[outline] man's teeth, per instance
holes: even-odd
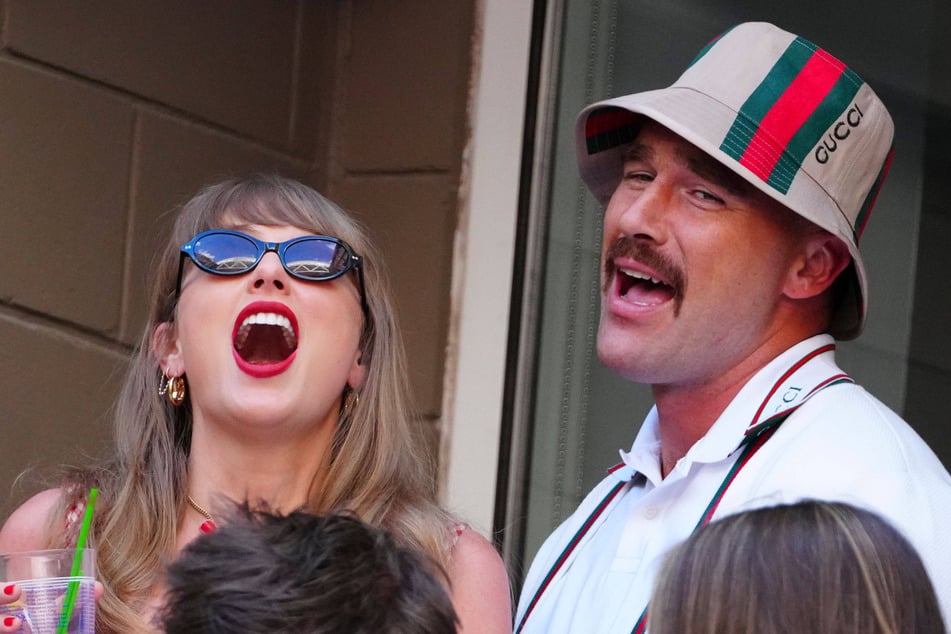
[[[666,284],[663,281],[653,277],[637,271],[621,268],[620,272],[630,277],[637,279],[651,282],[655,284]]]

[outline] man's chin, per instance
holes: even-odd
[[[667,378],[671,368],[666,365],[671,356],[658,349],[659,342],[656,336],[645,335],[636,337],[629,332],[618,332],[608,328],[602,328],[599,332],[597,344],[597,354],[602,365],[630,382],[650,384]]]
[[[603,366],[613,371],[630,380],[637,380],[633,377],[639,374],[638,368],[643,359],[632,348],[625,346],[610,345],[610,343],[599,336],[598,347],[598,356]]]

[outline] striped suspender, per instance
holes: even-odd
[[[519,634],[531,613],[547,587],[596,520],[626,486],[629,482],[618,482],[595,508],[566,546],[540,585],[514,633]],[[695,529],[709,522],[726,491],[739,472],[779,426],[791,412],[787,412],[774,422],[767,421],[771,426],[756,436],[747,436],[741,445],[743,450],[724,479],[702,516]],[[641,634],[646,626],[646,608],[635,625],[633,634]]]
[[[707,524],[711,521],[724,495],[741,470],[748,464],[752,457],[766,442],[779,427],[797,407],[761,424],[765,426],[758,434],[746,436],[741,444],[742,451],[727,474],[696,525],[694,531]],[[643,634],[647,624],[647,608],[645,607],[632,630],[632,634]]]
[[[596,507],[572,538],[557,559],[539,586],[514,633],[519,634],[543,593],[593,524],[623,489],[627,486],[630,482],[618,482],[608,493]]]
[[[787,370],[774,385],[757,411],[739,446],[740,453],[699,519],[694,531],[710,522],[725,494],[740,472],[787,418],[815,394],[829,386],[853,380],[845,374],[837,374],[827,378],[816,385],[795,405],[761,422],[757,422],[768,402],[783,383],[810,360],[823,353],[834,349],[834,344],[829,344],[810,352]],[[619,494],[629,485],[629,481],[617,483],[596,506],[569,541],[538,587],[515,630],[515,634],[519,634],[545,591],[599,517],[619,498]],[[644,634],[647,623],[647,610],[646,606],[633,628],[632,634]],[[613,471],[623,465],[618,465],[609,470]]]

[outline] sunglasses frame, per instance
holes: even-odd
[[[344,275],[355,268],[358,274],[361,305],[365,318],[369,316],[369,309],[366,297],[363,264],[363,259],[345,242],[333,236],[319,235],[306,235],[282,242],[272,242],[264,241],[239,231],[227,229],[211,229],[197,234],[181,247],[175,294],[176,298],[180,297],[185,259],[189,259],[201,270],[213,275],[222,276],[235,276],[247,274],[254,270],[268,252],[276,253],[285,271],[294,278],[307,282],[322,282],[334,280]],[[342,247],[349,257],[346,266],[340,271],[319,279],[303,276],[290,269],[287,264],[284,257],[287,248],[297,243],[312,240],[330,242]],[[223,271],[210,268],[200,262],[194,252],[195,243],[207,236],[222,234],[235,236],[246,240],[256,247],[257,253],[255,261],[246,269],[238,271]]]

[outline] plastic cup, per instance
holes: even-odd
[[[19,601],[0,606],[0,618],[10,615],[21,618],[21,632],[32,634],[57,634],[68,591],[71,583],[76,583],[76,593],[71,615],[66,632],[78,634],[95,634],[95,589],[96,561],[94,549],[73,549],[67,548],[9,553],[0,555],[0,584],[16,583],[21,592]],[[71,576],[78,551],[81,555],[79,576]]]

